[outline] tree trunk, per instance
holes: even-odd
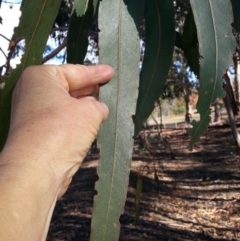
[[[184,93],[185,109],[186,110],[185,115],[185,122],[188,124],[190,124],[191,120],[191,115],[189,105],[190,100],[189,99],[191,92],[186,86],[183,87]]]
[[[229,120],[229,124],[231,129],[232,134],[235,140],[238,152],[240,155],[240,135],[238,131],[235,119],[236,111],[237,106],[236,108],[237,103],[235,101],[233,92],[232,89],[230,82],[230,80],[227,74],[226,75],[225,73],[224,78],[226,82],[224,85],[224,89],[226,93],[225,97],[223,98],[224,102],[228,115]],[[235,104],[233,103],[235,102]]]
[[[239,77],[240,73],[240,65],[239,54],[237,51],[236,54],[235,54],[233,59],[234,59],[235,76],[235,82],[234,80],[235,89],[234,94],[235,92],[235,98],[237,103],[239,104],[240,102],[240,75]]]

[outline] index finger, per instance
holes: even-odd
[[[59,66],[60,75],[63,75],[64,79],[67,81],[68,87],[68,91],[72,91],[80,89],[86,87],[104,83],[108,82],[113,76],[114,72],[112,67],[108,65],[102,65],[88,66],[80,65],[67,64]]]

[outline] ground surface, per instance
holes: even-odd
[[[171,130],[163,130],[163,135],[165,142],[159,140],[157,131],[148,130],[145,135],[148,146],[142,147],[140,141],[136,140],[134,149],[128,194],[125,211],[120,220],[122,224],[120,237],[120,241],[152,241],[156,240],[177,241],[238,240],[240,241],[240,164],[229,128],[225,126],[218,126],[210,128],[197,144],[193,152],[189,152],[188,147],[189,139],[185,129]],[[68,191],[57,204],[52,220],[48,237],[48,241],[88,241],[89,237],[94,191],[94,184],[97,179],[96,172],[97,161],[99,157],[97,151],[89,155],[73,180]],[[136,186],[139,172],[141,173],[143,188],[141,198],[140,215],[138,225],[135,225],[135,198]]]

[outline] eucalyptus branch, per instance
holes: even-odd
[[[55,56],[65,47],[66,47],[67,43],[67,38],[65,38],[63,42],[54,50],[49,54],[42,59],[42,64],[43,64]]]
[[[4,36],[5,35],[0,34],[0,36],[4,38],[5,39],[10,42],[11,40]]]
[[[52,30],[52,32],[57,31],[67,31],[68,29],[68,27],[59,27],[57,28],[52,28],[51,32]]]
[[[6,59],[7,59],[7,55],[5,53],[0,46],[0,51],[2,52]]]

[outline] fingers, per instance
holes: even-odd
[[[66,65],[55,66],[53,65],[35,66],[28,67],[23,73],[20,79],[28,83],[33,81],[39,83],[43,86],[43,83],[48,84],[52,81],[57,81],[62,84],[63,87],[69,92],[73,92],[80,89],[101,84],[107,82],[113,77],[114,73],[113,68],[107,65],[86,66],[82,65],[64,64]]]
[[[109,112],[108,106],[104,103],[100,103],[102,108],[102,110],[103,116],[102,114],[103,118],[102,121],[105,121],[107,119]]]
[[[114,73],[114,72],[111,66],[105,65],[88,66],[65,64],[67,65],[63,65],[59,66],[59,75],[64,77],[68,84],[68,91],[72,91],[79,90],[79,89],[104,83],[108,81],[113,77]]]
[[[95,85],[95,86],[86,87],[84,88],[72,91],[69,92],[69,93],[72,97],[77,98],[88,96],[94,93],[96,94],[96,98],[98,94],[99,96],[99,85]]]

